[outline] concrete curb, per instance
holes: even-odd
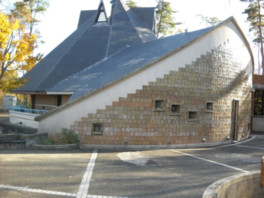
[[[254,171],[254,172],[238,174],[238,175],[228,177],[217,181],[207,187],[203,194],[203,198],[223,198],[221,197],[230,198],[237,198],[241,196],[239,196],[235,197],[233,193],[230,197],[224,193],[228,191],[231,195],[232,191],[230,189],[231,186],[236,186],[236,188],[237,192],[234,192],[235,194],[239,192],[240,194],[241,192],[242,191],[238,191],[238,185],[244,185],[241,183],[245,182],[246,184],[251,181],[255,179],[259,180],[260,176],[260,171]],[[255,198],[259,197],[254,195],[252,196],[246,196],[246,195],[254,193],[255,188],[250,188],[253,189],[253,192],[250,192],[249,187],[249,185],[245,185],[243,189],[244,189],[244,193],[245,197],[252,198],[250,197]],[[256,187],[260,187],[259,181],[256,185]],[[264,194],[264,190],[263,188],[263,192]],[[263,197],[263,193],[262,196],[260,197]]]
[[[66,150],[79,149],[80,147],[80,145],[78,144],[73,144],[57,145],[47,145],[33,144],[31,148],[33,149],[40,150]]]
[[[221,146],[230,144],[233,142],[229,140],[228,141],[209,143],[203,143],[191,144],[165,145],[113,145],[87,144],[82,144],[80,145],[80,149],[101,149],[110,150],[108,149],[115,150],[135,150],[162,149],[178,149],[197,148],[204,148]]]

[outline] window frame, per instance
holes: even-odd
[[[101,123],[93,123],[92,128],[92,135],[103,135],[103,124]],[[100,130],[99,131],[95,130],[95,127],[98,126]]]
[[[171,107],[170,111],[171,115],[175,115],[176,116],[181,115],[181,104],[177,103],[173,103],[172,105],[171,103]],[[173,112],[175,111],[173,111],[173,106],[177,106],[178,107],[178,111]]]
[[[205,111],[209,113],[212,113],[214,109],[214,102],[210,101],[206,101],[205,106]],[[211,104],[212,105],[212,109],[210,109],[208,108],[208,104]]]
[[[163,99],[155,99],[154,102],[154,111],[156,111],[160,112],[165,111],[166,105],[166,101]],[[157,102],[160,102],[160,105],[159,106],[161,107],[157,108],[157,104],[156,106]]]
[[[198,111],[192,110],[190,111],[188,111],[188,121],[190,122],[194,122],[198,121]],[[190,118],[190,116],[191,114],[189,113],[194,113],[194,117],[192,118]]]
[[[262,90],[258,89],[260,90],[255,90],[254,97],[254,116],[264,116],[264,90]],[[258,92],[262,92],[261,94],[257,94]],[[257,101],[260,99],[261,99],[261,102]],[[261,109],[259,110],[257,108],[259,106],[260,106],[259,108]],[[259,114],[257,111],[260,111]]]

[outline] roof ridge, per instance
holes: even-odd
[[[113,18],[116,8],[116,6],[112,5],[111,15],[110,18],[109,23],[111,23],[110,26],[110,31],[108,41],[106,52],[105,58],[106,57],[108,57],[109,53],[110,44],[112,35],[112,31],[113,27],[112,22],[113,24],[114,16]]]

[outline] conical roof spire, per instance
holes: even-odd
[[[100,0],[100,2],[97,12],[94,24],[101,24],[108,23],[108,21],[105,7],[103,1],[104,0]]]

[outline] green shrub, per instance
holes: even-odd
[[[63,139],[64,141],[65,139],[65,142],[69,144],[73,144],[78,143],[78,136],[73,130],[69,130],[65,128],[62,128],[61,133],[62,131]]]

